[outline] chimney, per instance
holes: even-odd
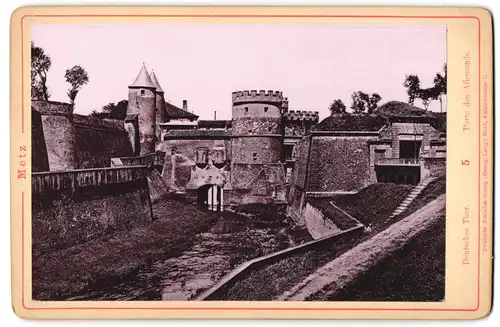
[[[217,113],[218,112],[214,111],[214,120],[217,120]]]
[[[187,100],[183,100],[183,110],[188,111]]]

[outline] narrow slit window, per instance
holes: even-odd
[[[145,94],[145,90],[141,89],[141,96],[144,96]]]
[[[256,161],[257,159],[257,153],[253,153],[253,161]]]
[[[268,112],[268,107],[266,107],[268,106],[264,107],[264,112]]]
[[[248,112],[248,107],[245,107],[245,112]]]

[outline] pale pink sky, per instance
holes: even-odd
[[[109,103],[127,99],[127,86],[133,82],[144,61],[149,71],[153,68],[165,93],[166,99],[179,106],[187,98],[190,111],[194,111],[202,119],[212,119],[216,109],[218,119],[229,119],[231,115],[231,91],[251,89],[280,90],[289,98],[290,109],[319,111],[321,119],[328,115],[328,105],[338,97],[349,107],[351,92],[360,90],[369,93],[379,93],[382,98],[381,104],[391,100],[408,101],[403,84],[405,74],[418,74],[424,87],[430,87],[436,72],[441,71],[446,60],[446,25],[372,25],[264,24],[122,24],[110,23],[106,24],[67,24],[33,25],[32,40],[52,57],[52,66],[48,75],[48,85],[54,101],[68,101],[66,94],[68,86],[64,78],[65,70],[78,63],[88,71],[90,82],[82,88],[76,99],[75,112],[87,114]],[[439,110],[439,101],[431,103],[431,110]]]

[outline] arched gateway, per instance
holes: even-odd
[[[223,211],[223,189],[219,186],[210,184],[208,185],[203,185],[197,189],[197,204],[203,206],[209,210],[214,211]]]

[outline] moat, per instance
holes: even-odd
[[[218,212],[216,220],[207,231],[197,234],[189,248],[175,256],[157,260],[141,268],[135,273],[122,280],[103,284],[99,283],[77,295],[64,298],[67,300],[189,300],[213,285],[226,274],[245,261],[303,243],[312,239],[305,228],[297,226],[294,221],[284,215],[285,205],[261,205],[259,206],[246,206],[245,212],[235,211]]]

